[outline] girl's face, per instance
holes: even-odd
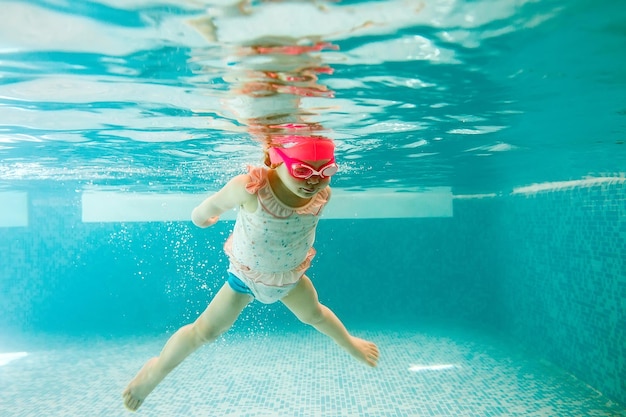
[[[286,189],[296,196],[303,199],[309,199],[316,195],[320,191],[330,184],[330,177],[323,178],[318,175],[313,175],[307,179],[301,179],[292,176],[283,162],[275,169],[279,178]],[[326,160],[310,161],[301,161],[318,170],[331,161],[327,159]]]

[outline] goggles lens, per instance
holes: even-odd
[[[315,175],[325,178],[330,177],[338,171],[338,166],[333,158],[327,163],[321,167],[318,170],[308,164],[296,159],[291,158],[278,148],[272,148],[278,154],[285,164],[289,172],[294,178],[303,179],[307,179]]]
[[[289,171],[293,177],[303,179],[307,179],[314,175],[318,175],[322,178],[330,177],[338,171],[338,167],[334,160],[332,160],[319,169],[319,171],[308,165],[302,162],[298,162],[288,165]]]

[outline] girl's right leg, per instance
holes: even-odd
[[[249,295],[236,292],[226,283],[218,292],[207,308],[194,323],[184,326],[171,336],[159,356],[149,360],[128,385],[123,394],[125,406],[132,411],[136,411],[148,395],[166,376],[170,372],[201,345],[212,342],[231,327],[245,307],[254,299]]]

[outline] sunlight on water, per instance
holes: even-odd
[[[333,182],[344,189],[358,184],[363,188],[450,187],[459,193],[503,193],[534,183],[579,180],[591,174],[623,173],[626,157],[621,136],[624,87],[619,33],[612,29],[626,12],[608,5],[594,13],[591,2],[513,1],[407,0],[332,2],[297,1],[240,3],[229,1],[23,1],[5,1],[0,19],[0,159],[0,188],[34,188],[39,184],[80,189],[105,188],[131,191],[194,192],[217,188],[228,178],[261,161],[262,146],[288,134],[335,139],[341,171]],[[594,58],[581,64],[579,50]],[[584,119],[582,127],[567,122]]]
[[[586,187],[603,184],[611,184],[626,183],[626,176],[622,175],[623,176],[615,177],[587,178],[578,180],[553,182],[534,184],[522,187],[515,188],[512,194],[535,194],[540,192]]]
[[[0,353],[0,366],[3,366],[8,364],[9,363],[24,357],[28,356],[28,352],[11,352],[9,353]]]
[[[436,371],[439,371],[452,369],[457,367],[456,365],[452,364],[445,364],[423,365],[415,365],[415,364],[410,366],[408,370],[412,372]]]

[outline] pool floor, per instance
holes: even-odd
[[[353,330],[353,334],[376,341],[382,351],[379,368],[372,369],[356,361],[323,336],[308,328],[249,335],[230,333],[210,346],[203,347],[180,366],[149,396],[136,415],[141,416],[231,416],[235,417],[284,416],[376,416],[481,416],[626,416],[626,410],[575,378],[550,364],[533,358],[514,348],[484,335],[465,330],[443,328],[436,330]],[[17,349],[14,337],[10,352],[26,352],[9,361],[7,344],[0,342],[0,352],[5,359],[0,367],[0,415],[5,417],[78,416],[131,416],[122,406],[121,391],[147,358],[158,354],[168,335],[141,338],[65,340],[41,337],[25,342]]]

